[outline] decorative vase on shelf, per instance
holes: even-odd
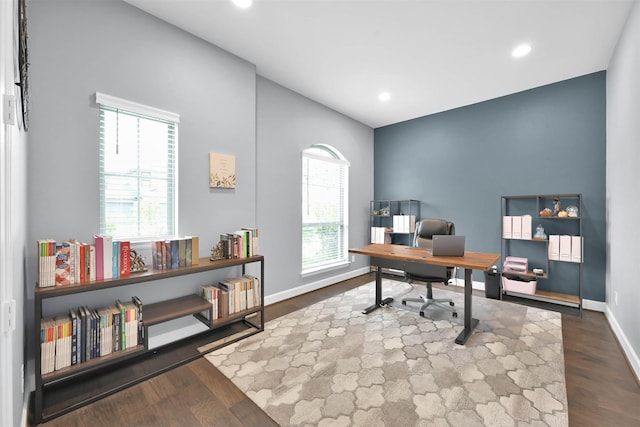
[[[536,240],[545,240],[547,239],[547,235],[545,233],[544,229],[540,223],[536,228],[536,232],[533,237]]]

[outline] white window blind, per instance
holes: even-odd
[[[347,262],[348,234],[348,173],[349,163],[345,160],[334,150],[326,146],[313,146],[303,152],[303,179],[302,198],[303,202],[302,225],[302,273],[308,273],[330,267]]]
[[[100,233],[119,238],[128,238],[132,240],[154,239],[160,237],[170,237],[176,235],[177,213],[177,134],[179,117],[175,114],[97,93],[96,98],[100,112],[100,157],[99,161],[100,221]]]

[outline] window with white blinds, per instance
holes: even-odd
[[[172,113],[102,94],[96,93],[96,102],[99,106],[100,116],[99,188],[100,194],[100,233],[119,238],[127,238],[133,240],[142,240],[176,236],[177,228],[177,139],[179,116]]]
[[[348,259],[348,179],[349,163],[333,148],[323,145],[315,145],[303,151],[302,226],[302,274],[311,273],[346,263]]]

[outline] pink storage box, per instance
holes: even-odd
[[[511,256],[507,256],[504,262],[503,267],[503,271],[513,271],[522,273],[526,273],[528,270],[528,259],[524,258]]]
[[[536,280],[528,281],[522,281],[506,278],[508,277],[502,277],[503,288],[505,291],[509,291],[527,294],[535,294],[536,290],[537,282]]]

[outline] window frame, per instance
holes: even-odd
[[[173,208],[171,213],[173,230],[168,230],[168,234],[158,235],[153,235],[113,236],[119,239],[124,239],[134,242],[144,242],[153,240],[159,238],[172,238],[178,235],[178,226],[179,222],[178,213],[179,200],[178,195],[178,134],[180,119],[178,114],[150,106],[138,103],[98,92],[95,92],[95,101],[99,110],[99,116],[102,116],[102,110],[104,109],[148,119],[172,124],[174,129],[173,138],[173,181],[171,198],[173,199]],[[100,224],[100,234],[108,234],[105,229],[105,215],[104,188],[102,182],[104,175],[102,160],[100,160],[99,170]],[[99,136],[99,143],[101,149],[102,147],[102,136]],[[100,123],[100,129],[102,132],[102,123]]]
[[[326,144],[315,144],[305,148],[301,154],[301,169],[302,186],[301,190],[305,192],[305,176],[304,178],[305,167],[304,163],[307,158],[338,164],[344,167],[342,183],[342,199],[340,204],[342,208],[342,216],[340,224],[343,230],[342,237],[342,247],[338,249],[338,256],[335,260],[324,263],[311,266],[304,264],[304,231],[306,224],[304,221],[304,212],[301,212],[301,276],[303,277],[328,271],[334,269],[343,267],[349,264],[348,252],[349,232],[349,176],[350,162],[335,148]],[[302,194],[302,209],[305,210],[305,198]],[[321,150],[325,155],[317,154],[312,151]]]

